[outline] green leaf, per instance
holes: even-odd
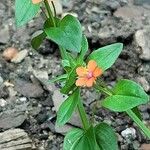
[[[104,69],[102,70],[104,71],[111,67],[115,62],[121,52],[123,48],[123,44],[121,43],[117,43],[113,44],[100,48],[99,49],[94,51],[89,55],[88,60],[95,60],[100,68]]]
[[[76,128],[72,130],[68,133],[67,134],[64,139],[63,150],[73,150],[74,145],[77,144],[80,139],[84,134],[84,131],[80,129]]]
[[[145,99],[147,100],[149,99],[148,95],[147,95],[142,87],[135,82],[130,80],[124,79],[120,80],[119,80],[113,89],[114,94],[117,95],[121,95],[132,96]]]
[[[97,144],[95,136],[94,128],[92,126],[86,131],[79,129],[74,129],[67,134],[64,140],[63,150],[99,150],[98,144]]]
[[[42,43],[44,39],[45,39],[47,35],[46,36],[45,32],[43,32],[33,38],[31,42],[31,44],[34,49],[38,49]]]
[[[76,67],[74,67],[68,76],[67,80],[66,81],[65,85],[61,90],[62,93],[67,94],[72,90],[73,90],[74,86],[75,88],[76,74]]]
[[[97,150],[99,150],[98,144],[97,144],[95,135],[94,128],[91,126],[84,134],[78,141],[78,142],[75,143],[72,149],[73,150],[85,150],[83,149],[88,150],[94,150],[92,149]]]
[[[112,128],[108,125],[105,123],[101,123],[95,127],[95,132],[96,140],[99,146],[100,150],[118,150],[117,139],[116,135]]]
[[[132,109],[137,106],[142,104],[146,104],[149,100],[149,98],[147,94],[145,92],[141,86],[134,82],[130,80],[123,79],[123,80],[118,81],[118,82],[113,89],[113,95],[106,98],[102,103],[103,106],[111,110],[116,111],[122,112],[127,110]]]
[[[52,83],[53,83],[58,81],[66,79],[68,76],[68,74],[65,74],[61,75],[52,79],[47,82]]]
[[[57,125],[61,126],[63,125],[71,118],[72,114],[74,111],[76,107],[80,97],[79,98],[80,91],[79,93],[79,89],[77,89],[67,98],[68,99],[64,101],[60,107],[57,113],[57,122],[56,120]]]
[[[73,52],[80,52],[81,48],[82,37],[82,33],[81,26],[78,20],[74,17],[70,15],[66,15],[60,22],[59,27],[53,27],[45,29],[45,31],[49,39],[50,39],[56,43],[60,46],[61,46],[66,49]]]
[[[83,35],[82,38],[81,48],[81,52],[80,52],[78,60],[81,62],[83,61],[84,57],[88,50],[88,46],[89,47],[87,39],[85,35]]]
[[[21,26],[29,22],[38,12],[40,8],[40,5],[38,4],[34,4],[33,5],[32,0],[16,0],[15,3],[15,14],[17,27]]]
[[[142,104],[146,104],[148,101],[148,99],[145,99],[132,96],[116,95],[111,96],[107,97],[104,101],[103,100],[101,104],[104,108],[105,107],[113,111],[122,112],[126,111],[135,107]]]

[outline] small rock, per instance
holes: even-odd
[[[0,87],[3,82],[3,79],[0,75]]]
[[[142,30],[138,30],[135,34],[135,39],[137,46],[141,49],[141,53],[140,57],[141,59],[146,61],[150,61],[150,42],[149,44],[150,38],[150,27],[144,29]]]
[[[70,125],[66,125],[68,124],[65,125],[61,127],[59,127],[55,126],[55,132],[59,133],[63,135],[64,135],[72,129],[72,126]]]
[[[139,150],[150,150],[150,144],[142,144]]]
[[[10,108],[5,111],[4,110],[1,114],[0,112],[0,129],[8,129],[20,126],[24,121],[27,117],[25,114],[25,113],[27,109],[27,104],[24,104],[20,105],[14,106],[16,107],[12,109]]]
[[[0,106],[3,107],[8,103],[3,99],[0,99]]]
[[[22,97],[18,99],[22,102],[26,102],[27,100],[27,98],[26,97]]]
[[[121,132],[121,135],[125,138],[130,138],[135,139],[136,137],[136,130],[134,128],[130,127],[131,128],[128,128]]]
[[[41,70],[33,70],[33,73],[36,78],[40,81],[44,79],[44,80],[48,80],[49,76],[48,78],[48,74],[47,71]]]
[[[121,7],[117,9],[118,10],[114,12],[114,16],[119,17],[117,18],[130,19],[139,19],[143,16],[142,15],[143,8],[135,6],[123,6],[125,7]],[[140,12],[139,10],[140,8]]]
[[[18,53],[17,54],[14,58],[13,56],[13,59],[10,61],[14,63],[19,63],[23,61],[27,55],[28,53],[28,51],[27,50],[23,50]]]
[[[31,150],[32,148],[32,142],[28,135],[24,130],[20,129],[12,129],[8,130],[2,133],[0,133],[0,149],[3,150],[28,150],[26,149]]]
[[[138,77],[137,80],[138,83],[141,84],[141,85],[144,89],[147,93],[150,89],[150,86],[148,82],[145,77]]]
[[[34,84],[23,80],[18,80],[20,79],[16,80],[15,87],[15,91],[16,89],[19,93],[28,98],[38,98],[42,96],[44,91],[43,91],[42,87],[38,84]]]
[[[61,90],[55,90],[53,94],[52,99],[54,104],[54,108],[56,112],[58,111],[60,106],[62,103],[62,101],[63,103],[66,98],[67,100],[67,96],[63,95],[60,91]]]
[[[67,96],[62,94],[62,92],[61,94],[59,90],[55,90],[57,91],[54,91],[54,93],[52,97],[53,102],[54,104],[54,108],[56,112],[58,111],[60,106],[64,101],[65,99],[66,101]],[[67,122],[69,123],[76,126],[81,127],[82,126],[78,113],[76,112],[77,113],[73,113],[71,119]]]
[[[6,49],[5,49],[2,55],[3,55],[4,59],[8,61],[12,60],[18,53],[18,50],[16,48],[10,47]]]
[[[9,28],[8,26],[4,26],[6,27],[0,30],[0,43],[4,44],[8,43],[9,39],[10,39]]]
[[[134,0],[134,4],[136,5],[149,4],[150,6],[150,1],[148,0]]]

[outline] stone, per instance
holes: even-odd
[[[138,30],[135,34],[135,41],[138,47],[139,49],[140,47],[141,53],[140,57],[142,60],[149,61],[150,61],[150,42],[149,44],[150,36],[150,27],[146,27],[148,28],[144,28],[143,30]]]
[[[128,128],[122,131],[121,133],[122,137],[126,138],[126,139],[130,138],[135,139],[136,137],[136,130],[134,128],[130,127],[131,128]]]
[[[67,99],[67,96],[62,94],[62,92],[61,94],[59,90],[55,90],[53,95],[52,98],[54,104],[54,108],[56,112],[58,111],[60,106],[64,101],[65,100]],[[75,112],[73,113],[71,119],[67,122],[70,123],[72,125],[74,125],[80,127],[82,126],[79,116],[77,112]]]
[[[142,144],[140,148],[138,149],[141,150],[150,150],[150,144]]]
[[[149,4],[150,6],[150,1],[148,0],[134,0],[134,4],[136,5]]]
[[[2,107],[6,106],[7,103],[4,99],[0,99],[0,106]]]
[[[144,9],[142,7],[132,6],[123,6],[125,7],[121,7],[117,9],[118,10],[114,12],[114,16],[119,18],[128,19],[141,19],[139,17],[143,16],[142,15],[142,11],[140,11]]]
[[[150,86],[148,82],[145,77],[138,77],[137,80],[138,83],[143,87],[146,92],[150,91]]]
[[[40,85],[39,84],[35,84],[28,82],[24,80],[18,80],[20,79],[16,80],[15,85],[15,91],[16,89],[19,93],[28,98],[38,98],[42,96],[44,91]]]
[[[9,108],[6,110],[0,113],[0,129],[4,129],[4,130],[17,127],[21,125],[25,120],[27,117],[25,113],[27,109],[27,105],[29,104],[21,104],[23,105],[18,105],[13,108],[14,109]]]
[[[4,44],[8,43],[8,42],[10,38],[9,30],[9,26],[5,26],[4,28],[1,28],[0,33],[0,43]]]
[[[3,54],[2,54],[5,60],[10,61],[18,54],[18,50],[16,48],[12,47],[9,47],[3,51]]]
[[[72,126],[70,125],[66,125],[68,124],[65,125],[61,127],[59,127],[55,126],[55,131],[56,133],[60,133],[60,134],[64,135],[72,129]]]
[[[9,130],[8,130],[4,132],[0,133],[0,149],[3,150],[31,150],[32,148],[32,141],[29,137],[28,135],[24,130],[20,129],[11,129]]]
[[[0,87],[2,85],[3,81],[4,81],[2,77],[0,75]]]
[[[19,63],[23,61],[24,60],[28,53],[28,51],[27,50],[23,50],[18,53],[17,52],[16,56],[10,61],[14,63]]]
[[[49,79],[48,74],[48,72],[43,70],[33,70],[33,74],[39,81],[44,80],[48,80]]]

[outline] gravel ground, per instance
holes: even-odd
[[[75,126],[81,126],[78,116],[75,114],[68,124],[61,128],[55,127],[56,113],[60,104],[66,97],[59,92],[59,85],[50,84],[46,81],[55,76],[60,75],[63,71],[60,65],[60,57],[58,49],[56,45],[48,40],[45,40],[38,52],[32,49],[30,44],[31,38],[35,33],[41,29],[43,20],[41,16],[31,21],[25,26],[18,29],[15,27],[14,14],[14,1],[2,0],[0,2],[0,87],[0,138],[0,149],[4,150],[8,150],[8,144],[12,145],[15,150],[18,150],[18,144],[21,150],[27,149],[48,150],[61,150],[63,141],[64,135],[68,130]],[[90,46],[90,51],[103,46],[116,42],[124,42],[124,49],[119,58],[113,67],[103,74],[103,78],[110,86],[114,85],[116,80],[124,78],[133,80],[141,84],[147,93],[150,94],[150,10],[150,4],[149,0],[79,0],[62,0],[63,11],[62,12],[59,5],[58,7],[62,16],[67,12],[77,16],[83,26],[83,32],[87,35]],[[104,121],[114,127],[118,137],[118,143],[121,150],[150,150],[150,141],[143,136],[135,124],[123,113],[114,113],[102,108],[97,105],[97,100],[104,97],[92,90],[83,89],[83,96],[86,109],[90,118],[93,109],[95,110],[94,114],[96,121]],[[4,50],[9,47],[15,47],[21,54],[12,62],[8,62],[2,56]],[[146,124],[150,125],[150,104],[148,104],[140,107],[140,111]],[[7,138],[10,138],[8,133],[16,135],[7,143]],[[21,143],[20,138],[25,140]],[[13,145],[13,141],[17,143]],[[1,144],[6,142],[6,144]]]

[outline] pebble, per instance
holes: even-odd
[[[42,96],[43,96],[44,89],[43,91],[42,87],[38,84],[34,84],[23,80],[18,80],[20,79],[16,80],[15,85],[15,90],[17,91],[24,96],[28,98],[38,98]]]
[[[13,108],[8,108],[7,110],[2,112],[1,114],[0,112],[0,128],[3,129],[7,129],[14,128],[19,126],[24,122],[27,117],[25,114],[25,113],[27,109],[27,105],[29,104],[20,104],[22,105],[17,105],[12,109]]]
[[[4,50],[2,55],[6,61],[10,61],[18,54],[18,50],[16,48],[12,47],[8,47],[8,48]]]
[[[0,30],[0,43],[5,44],[9,42],[10,36],[9,32],[9,28],[10,27],[6,26]]]
[[[150,144],[142,144],[140,148],[140,150],[150,150]]]
[[[1,107],[5,107],[7,104],[7,103],[4,99],[0,99],[0,105]]]
[[[128,128],[122,131],[121,133],[122,137],[126,138],[126,139],[130,138],[135,139],[136,137],[136,130],[134,128],[130,127],[131,128]]]
[[[4,132],[0,133],[0,149],[3,150],[26,150],[24,149],[28,150],[26,149],[31,150],[32,148],[32,141],[29,137],[28,135],[24,130],[20,129],[11,129],[9,130],[8,130]]]
[[[0,75],[0,86],[2,84],[4,80],[3,79]]]
[[[23,50],[19,52],[20,53],[17,53],[15,57],[12,57],[14,58],[10,61],[14,63],[19,63],[23,61],[27,55],[28,53],[28,51],[27,50]]]
[[[145,77],[138,77],[137,80],[138,83],[141,84],[141,85],[144,89],[146,92],[150,91],[150,86],[148,82]]]
[[[138,30],[135,34],[135,41],[137,45],[140,49],[141,50],[140,59],[147,61],[150,61],[150,42],[149,44],[150,38],[150,27],[146,27],[148,28],[144,28],[143,30]]]

